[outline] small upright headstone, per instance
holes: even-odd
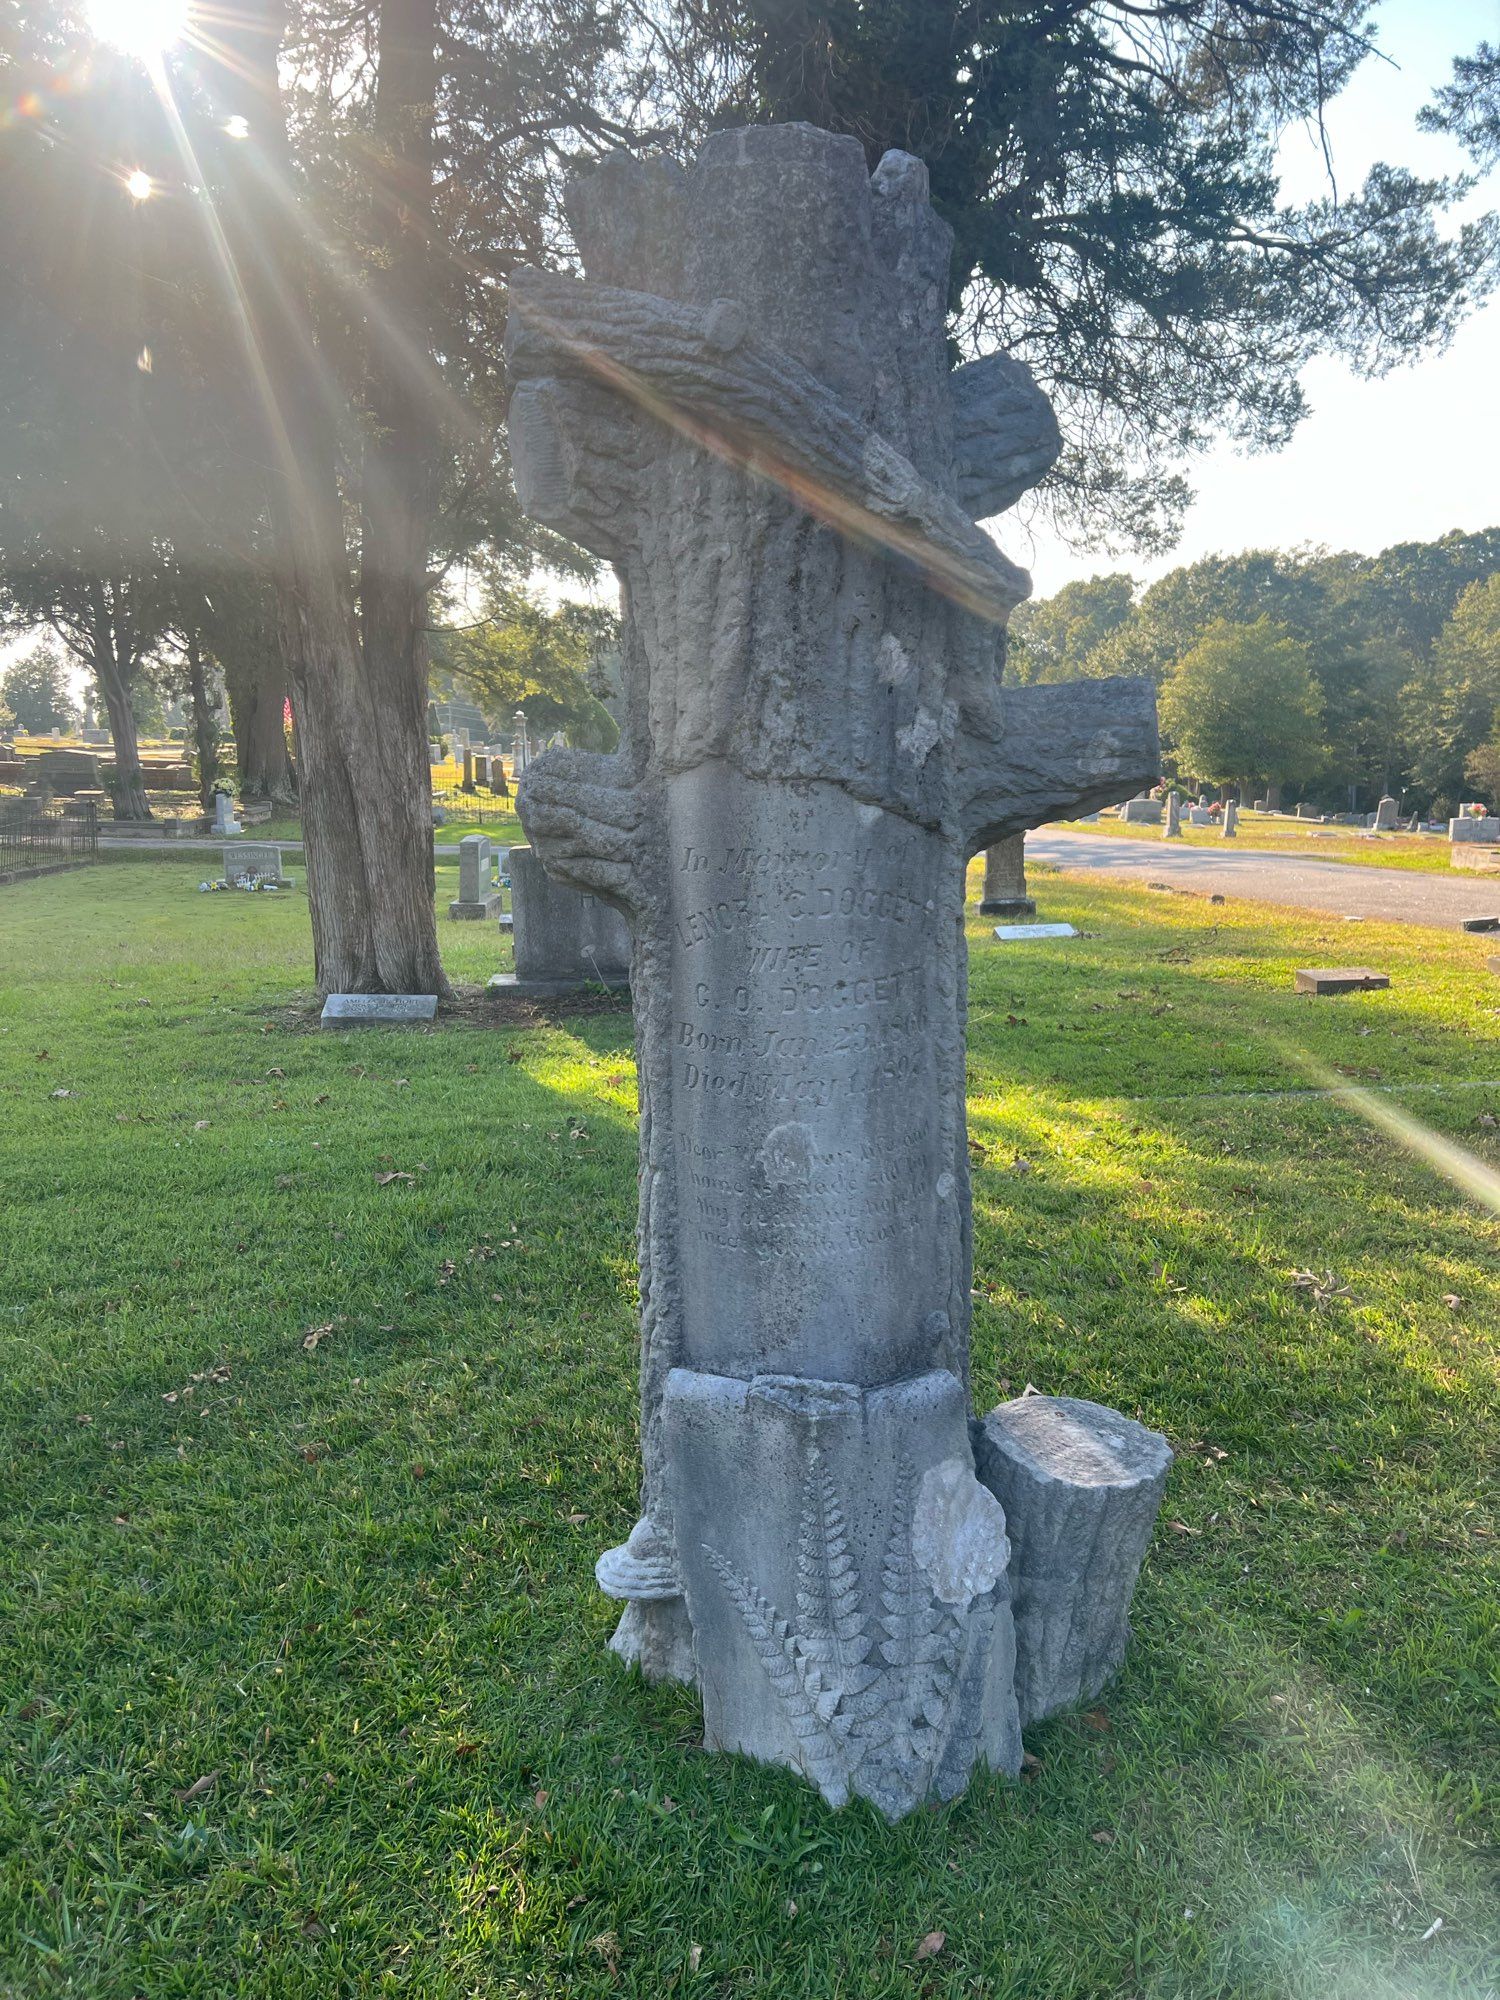
[[[1239,806],[1234,799],[1230,799],[1225,804],[1221,829],[1221,837],[1225,839],[1237,838]]]
[[[449,904],[449,919],[476,921],[486,919],[494,913],[500,898],[490,881],[491,863],[490,840],[481,833],[464,836],[459,845],[460,878],[458,898]]]
[[[282,873],[282,856],[280,846],[258,843],[240,842],[223,849],[224,880],[232,886],[252,885],[282,887],[291,886]]]
[[[1190,824],[1196,827],[1210,827],[1213,823],[1213,816],[1211,810],[1201,803],[1190,807],[1188,816]]]
[[[1373,823],[1374,831],[1387,831],[1396,830],[1398,823],[1398,801],[1390,795],[1385,795],[1379,800]]]
[[[495,975],[488,983],[491,990],[542,996],[561,996],[600,987],[618,990],[629,986],[631,943],[629,923],[614,907],[549,876],[531,847],[512,847],[509,852],[515,973]]]
[[[1167,794],[1163,832],[1163,839],[1181,838],[1182,833],[1179,798],[1174,790]]]
[[[1449,840],[1456,844],[1488,845],[1500,842],[1500,817],[1485,815],[1466,815],[1451,818],[1448,826]]]
[[[1018,918],[1036,914],[1036,905],[1027,892],[1024,855],[1024,832],[994,844],[986,851],[983,891],[979,908],[982,915]]]
[[[222,789],[214,792],[214,821],[212,830],[215,836],[233,835],[243,830],[241,825],[234,816],[232,796]]]
[[[1124,823],[1133,824],[1159,825],[1162,821],[1164,809],[1162,800],[1142,795],[1125,802],[1121,812]]]
[[[1267,802],[1264,798],[1253,801],[1252,809],[1258,813],[1262,813],[1268,811]]]

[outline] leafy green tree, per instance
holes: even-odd
[[[0,698],[10,713],[14,726],[25,733],[49,733],[54,727],[72,730],[77,724],[77,709],[68,694],[64,663],[56,646],[45,641],[9,668],[0,682]]]
[[[1467,764],[1475,752],[1494,735],[1500,720],[1500,576],[1499,572],[1465,589],[1434,645],[1430,675],[1406,690],[1412,709],[1414,768],[1417,781],[1434,799],[1455,803],[1464,785]]]
[[[1094,655],[1107,639],[1127,622],[1133,609],[1135,583],[1127,573],[1113,573],[1070,582],[1048,599],[1023,603],[1013,615],[1009,629],[1007,671],[1017,682],[1058,682],[1089,674]]]
[[[1307,411],[1299,374],[1310,356],[1335,352],[1361,373],[1377,374],[1442,342],[1495,277],[1497,224],[1484,216],[1450,227],[1444,213],[1474,182],[1424,178],[1395,165],[1376,164],[1363,183],[1295,206],[1282,197],[1276,151],[1285,131],[1321,115],[1373,48],[1371,0],[933,0],[677,0],[651,51],[667,70],[660,96],[690,132],[745,120],[798,118],[858,137],[871,166],[892,146],[920,155],[929,168],[935,205],[955,230],[951,304],[955,337],[965,349],[1003,348],[1030,364],[1058,407],[1066,450],[1045,492],[1064,525],[1095,542],[1106,532],[1141,547],[1168,545],[1189,493],[1179,470],[1187,454],[1220,434],[1261,447],[1283,443]]]
[[[617,725],[589,686],[596,650],[618,637],[618,619],[597,607],[568,601],[551,610],[514,585],[492,579],[483,599],[483,617],[472,624],[437,630],[432,639],[433,681],[438,699],[446,691],[444,683],[461,685],[486,714],[498,720],[503,734],[516,708],[524,708],[531,732],[544,736],[563,729],[575,747],[610,751],[618,739]]]
[[[1248,624],[1215,619],[1177,664],[1160,695],[1161,722],[1181,774],[1219,784],[1265,778],[1271,797],[1280,785],[1312,775],[1322,758],[1322,702],[1307,647],[1266,616]]]

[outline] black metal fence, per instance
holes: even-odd
[[[42,804],[32,799],[0,801],[0,881],[60,866],[91,861],[98,858],[98,812],[93,802]]]
[[[434,805],[442,808],[451,822],[482,825],[506,822],[516,825],[514,798],[505,799],[486,792],[466,793],[459,787],[434,790],[432,797]]]

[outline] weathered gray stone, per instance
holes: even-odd
[[[1165,804],[1165,816],[1163,824],[1163,838],[1168,839],[1182,837],[1182,831],[1179,799],[1175,790],[1167,793]]]
[[[321,1017],[321,1025],[326,1029],[345,1029],[363,1026],[390,1025],[419,1025],[435,1019],[437,1002],[435,995],[395,994],[334,994],[327,995]]]
[[[1458,816],[1448,822],[1449,841],[1457,843],[1490,845],[1500,842],[1500,817]]]
[[[1162,823],[1164,808],[1162,800],[1145,797],[1131,799],[1124,804],[1121,815],[1124,823],[1158,825]]]
[[[1385,831],[1395,830],[1398,825],[1399,803],[1397,799],[1389,795],[1385,795],[1379,800],[1373,822],[1374,830]]]
[[[1024,855],[1025,836],[1023,831],[986,849],[983,892],[979,908],[983,916],[1023,917],[1035,914],[1036,905],[1027,892]]]
[[[270,883],[280,887],[287,886],[287,879],[282,872],[282,854],[278,845],[237,841],[223,849],[224,880],[233,885],[245,882]]]
[[[1233,798],[1224,804],[1220,836],[1225,839],[1237,838],[1239,809],[1238,804]]]
[[[994,936],[1002,942],[1026,942],[1057,938],[1075,937],[1079,933],[1071,923],[1053,923],[1005,925],[995,927]]]
[[[949,232],[930,207],[922,164],[891,153],[869,177],[858,141],[791,126],[712,134],[691,169],[616,158],[570,191],[569,211],[589,279],[516,272],[508,321],[511,455],[523,506],[616,565],[622,580],[621,747],[610,757],[555,750],[534,761],[519,790],[521,818],[550,875],[629,913],[640,1092],[643,1522],[602,1576],[627,1602],[616,1647],[651,1673],[693,1672],[703,1693],[709,1741],[803,1769],[830,1799],[860,1793],[891,1814],[961,1789],[974,1762],[1016,1763],[1003,1523],[976,1487],[964,1418],[970,1284],[964,1077],[964,872],[969,856],[1035,824],[1123,799],[1159,771],[1153,696],[1144,682],[1002,687],[1004,621],[1027,586],[972,514],[1039,472],[1045,426],[1013,372],[950,378],[944,342]],[[522,873],[512,856],[520,972]]]
[[[1321,996],[1331,996],[1353,991],[1380,990],[1391,986],[1389,976],[1366,967],[1343,967],[1339,968],[1307,968],[1296,970],[1294,983],[1296,991]]]
[[[973,1427],[977,1475],[1000,1500],[1014,1551],[1010,1574],[1016,1639],[1016,1689],[1022,1727],[1097,1694],[1119,1667],[1129,1641],[1129,1607],[1173,1457],[1165,1438],[1117,1412],[1086,1400],[1030,1394],[1000,1405]]]
[[[1189,823],[1194,826],[1207,828],[1213,826],[1213,816],[1210,809],[1200,804],[1191,806],[1188,815]]]
[[[459,844],[460,875],[459,896],[449,904],[449,918],[459,920],[483,920],[496,913],[501,900],[499,892],[492,888],[490,879],[491,847],[488,838],[481,834],[463,836]]]
[[[531,847],[513,847],[509,851],[516,991],[558,995],[595,986],[619,987],[629,983],[631,946],[629,924],[619,910],[590,891],[582,891],[549,874]]]
[[[1014,1774],[1022,1745],[1014,1692],[1015,1649],[1006,1576],[1009,1551],[1003,1508],[975,1475],[963,1386],[947,1371],[931,1371],[880,1388],[782,1375],[728,1376],[679,1367],[667,1379],[663,1417],[678,1554],[702,1674],[706,1744],[799,1768],[835,1806],[857,1791],[891,1817],[962,1790],[976,1759]]]
[[[214,814],[212,832],[216,835],[231,835],[243,831],[241,824],[234,816],[232,796],[221,789],[214,792]]]

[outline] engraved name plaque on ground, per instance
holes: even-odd
[[[613,1648],[649,1675],[697,1682],[708,1744],[798,1768],[834,1803],[861,1794],[891,1817],[962,1790],[977,1763],[1016,1770],[1020,1728],[1005,1506],[975,1469],[966,1386],[970,1277],[964,1074],[964,865],[976,851],[1055,817],[1124,800],[1159,772],[1153,696],[1141,681],[1003,687],[1004,623],[1029,583],[978,526],[1040,480],[1060,448],[1053,414],[1024,368],[1000,355],[948,372],[944,307],[950,242],[915,158],[888,153],[871,177],[856,141],[790,125],[713,134],[691,167],[614,157],[570,189],[568,207],[588,279],[519,271],[511,287],[509,440],[526,510],[614,563],[622,581],[621,746],[613,756],[551,750],[526,770],[518,809],[547,874],[629,915],[640,1087],[642,1516],[596,1566],[601,1586],[625,1605]]]

